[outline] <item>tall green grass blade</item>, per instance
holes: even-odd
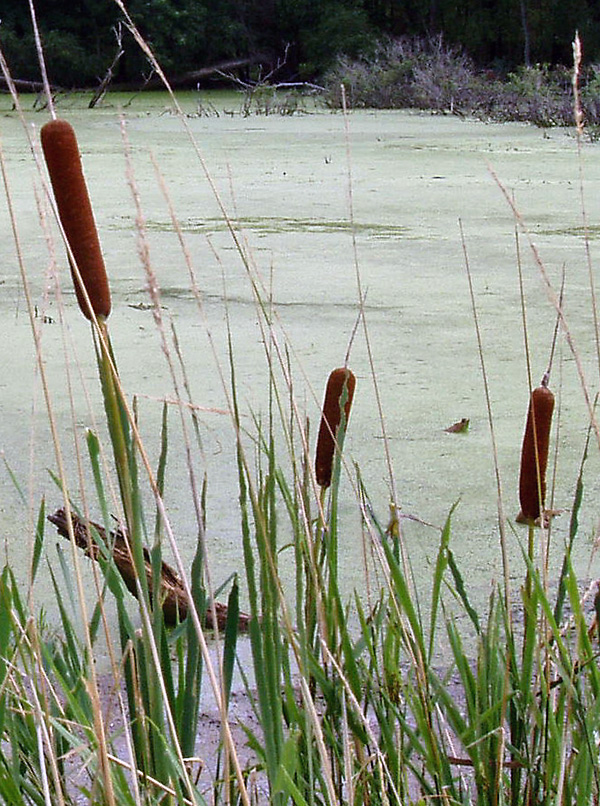
[[[97,434],[89,428],[86,433],[86,443],[95,486],[96,496],[102,515],[102,520],[106,534],[110,534],[111,522],[109,509],[104,487],[100,453],[100,444]],[[101,540],[97,539],[96,543],[100,546],[104,558],[100,563],[104,576],[104,588],[94,608],[90,622],[90,638],[94,645],[100,626],[106,589],[112,589],[108,578],[110,573],[120,576],[116,569],[114,561],[109,549]],[[113,595],[118,595],[113,584],[112,588]],[[113,566],[112,572],[108,567],[111,562]]]
[[[128,527],[131,534],[134,521],[133,513],[132,494],[129,464],[129,457],[131,453],[131,441],[129,424],[117,384],[112,369],[116,365],[106,326],[104,332],[105,346],[100,339],[94,341],[106,416],[113,452],[123,507]]]
[[[143,549],[144,543],[144,528],[140,492],[137,476],[136,450],[132,440],[127,412],[113,368],[116,364],[107,328],[104,323],[103,328],[103,339],[95,339],[95,345],[105,410],[123,509],[127,526],[127,537],[131,550],[138,583],[146,604],[150,604]]]
[[[231,334],[228,328],[228,347],[234,420],[237,433],[237,463],[243,552],[250,609],[249,635],[257,686],[258,706],[264,739],[264,754],[268,778],[272,782],[276,778],[283,739],[281,696],[279,674],[279,636],[276,611],[273,606],[275,600],[268,554],[268,513],[259,503],[264,500],[264,491],[249,501],[251,489],[247,477],[244,451],[241,439],[242,430],[237,395],[236,379]],[[258,575],[252,544],[249,511],[251,505],[254,518],[255,536],[259,564]]]
[[[25,625],[29,618],[29,614],[19,592],[19,586],[16,580],[14,573],[9,565],[5,565],[3,569],[0,578],[2,584],[5,590],[6,604],[10,603],[14,612],[12,615],[13,624],[15,620],[20,625]]]
[[[3,464],[16,491],[23,506],[27,507],[27,497],[21,486],[15,473],[9,463],[3,451],[1,455]]]
[[[449,619],[447,623],[447,632],[455,666],[459,676],[462,688],[462,696],[464,697],[466,714],[472,723],[476,717],[478,704],[477,693],[477,683],[461,638],[454,621]],[[453,726],[460,737],[464,736],[466,729],[466,723],[463,718],[461,709],[454,709],[453,699],[448,699],[446,705],[453,717]],[[445,690],[445,686],[440,686],[436,675],[432,678],[438,689],[438,696],[442,696]]]
[[[77,614],[78,610],[76,602],[76,596],[70,569],[66,561],[62,548],[57,545],[57,552],[65,586],[72,612]],[[50,567],[50,571],[54,589],[57,595],[59,605],[64,612],[62,590],[58,587],[53,570]]]
[[[164,401],[162,413],[161,434],[161,449],[158,466],[156,474],[156,481],[158,490],[161,496],[164,494],[165,477],[167,465],[168,447],[168,405]]]
[[[453,506],[449,513],[442,531],[433,580],[432,597],[430,621],[429,660],[430,663],[433,657],[436,631],[436,624],[440,601],[440,594],[444,576],[448,561],[448,550],[451,532],[451,521],[453,513],[458,505],[458,500]]]
[[[33,583],[36,579],[44,544],[45,524],[45,498],[42,498],[39,508],[35,534],[31,570],[31,582]]]
[[[277,794],[281,793],[291,799],[291,802],[297,806],[308,806],[308,803],[295,782],[300,770],[300,761],[298,750],[301,737],[298,731],[294,730],[288,736],[283,747],[281,757],[281,765],[273,785],[273,793]]]
[[[570,606],[578,643],[578,665],[585,673],[590,689],[590,693],[594,701],[600,696],[600,670],[598,666],[598,656],[593,649],[584,613],[581,605],[580,594],[573,568],[569,567],[566,579],[566,586],[569,597]]]
[[[156,483],[158,492],[162,499],[164,495],[164,490],[168,453],[168,407],[166,401],[163,405],[161,432],[161,448],[158,465],[156,473]],[[159,508],[157,505],[155,528],[155,542],[160,541],[160,537],[162,533],[162,516]]]
[[[14,627],[12,607],[13,599],[8,568],[4,567],[0,576],[0,689],[4,692],[0,697],[0,737],[4,732],[7,704],[7,698],[4,688],[8,668],[7,664],[11,654],[11,646]]]
[[[553,610],[544,590],[543,583],[540,579],[539,573],[534,569],[532,564],[524,554],[530,572],[536,598],[547,621],[547,628],[552,638],[552,642],[557,652],[556,660],[566,681],[571,680],[573,671],[573,663],[568,645],[562,632],[554,617]]]
[[[536,629],[539,610],[539,592],[534,588],[529,596],[524,588],[522,592],[523,602],[523,611],[525,623],[522,652],[521,683],[519,687],[519,691],[526,691],[532,678],[538,643],[538,638]]]
[[[576,485],[576,487],[569,525],[569,537],[568,542],[563,560],[559,581],[556,602],[554,609],[554,616],[556,621],[561,622],[566,591],[565,590],[565,580],[568,570],[568,564],[579,527],[579,515],[583,500],[584,487],[583,478],[584,470],[588,455],[589,445],[593,425],[589,424],[583,454],[580,465]],[[594,411],[597,403],[597,397],[594,403]]]
[[[92,611],[92,615],[89,622],[89,626],[90,642],[93,647],[97,640],[102,620],[102,615],[105,608],[105,595],[107,588],[106,582],[104,582],[103,588],[96,602]]]
[[[423,631],[406,578],[397,560],[393,547],[384,539],[383,546],[391,576],[393,597],[398,609],[398,615],[405,615],[410,629],[402,631],[403,637],[407,640],[411,650],[415,653],[415,660],[419,665],[426,658]]]
[[[179,693],[180,707],[180,739],[183,757],[191,757],[194,753],[196,738],[203,671],[203,661],[196,630],[191,617],[187,617],[185,626],[186,644],[185,664],[182,663],[181,670],[183,677],[182,689]],[[203,557],[203,543],[199,534],[191,570],[191,582],[193,603],[198,613],[200,620],[203,621],[206,611],[206,596],[202,579]]]
[[[239,589],[237,577],[234,580],[228,600],[228,607],[224,638],[223,655],[223,683],[225,699],[226,704],[228,704],[232,685],[237,643],[239,614]]]
[[[74,664],[78,675],[83,678],[86,664],[82,662],[83,655],[76,636],[76,632],[67,612],[62,595],[61,591],[58,585],[56,577],[52,569],[50,569],[51,578],[60,615],[63,627],[63,632],[66,644],[67,651],[67,655],[70,664]],[[69,586],[69,582],[67,582],[67,589]]]
[[[95,486],[96,496],[102,515],[102,522],[107,534],[109,533],[111,524],[110,513],[104,487],[102,470],[101,466],[100,443],[97,434],[89,428],[86,433],[86,442]]]
[[[464,584],[464,581],[454,557],[452,550],[448,546],[446,555],[449,568],[453,577],[456,593],[462,602],[466,611],[478,634],[480,631],[480,623],[478,614],[471,604]]]

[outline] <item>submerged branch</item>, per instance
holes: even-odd
[[[72,511],[71,518],[76,545],[83,549],[87,556],[97,561],[101,558],[103,546],[112,552],[114,561],[129,591],[137,598],[136,572],[126,536],[121,526],[110,533],[107,540],[105,528],[92,521],[86,522]],[[162,560],[161,567],[161,599],[165,622],[172,625],[184,619],[188,615],[189,601],[183,583],[174,569]],[[54,513],[48,516],[48,520],[55,525],[59,534],[69,540],[67,517],[64,509],[60,508]],[[227,618],[227,605],[217,602],[214,606],[219,630],[224,630]],[[152,579],[152,565],[149,553],[144,547],[144,559],[149,592],[153,590]],[[212,606],[208,607],[204,619],[205,626],[210,629],[214,629],[213,610]],[[240,612],[238,622],[238,630],[248,629],[249,615]]]

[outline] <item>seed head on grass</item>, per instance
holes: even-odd
[[[546,489],[546,472],[548,456],[550,431],[554,406],[554,394],[543,384],[532,391],[529,407],[521,455],[519,490],[521,510],[517,520],[534,524],[543,515]]]
[[[342,418],[342,410],[344,414],[345,425],[347,425],[356,383],[355,375],[347,367],[335,369],[331,372],[327,383],[316,449],[315,470],[317,482],[323,489],[331,485],[333,462],[337,434]]]
[[[111,310],[110,290],[93,213],[82,168],[79,150],[74,130],[67,121],[57,119],[46,123],[41,130],[41,142],[62,226],[95,315],[107,319]],[[69,258],[75,288],[80,309],[88,319],[92,318],[83,292]]]

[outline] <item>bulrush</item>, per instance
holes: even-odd
[[[323,489],[329,487],[331,483],[334,452],[343,408],[346,426],[349,417],[356,381],[354,374],[346,367],[334,369],[331,373],[327,383],[316,449],[315,470],[317,482]]]
[[[546,483],[546,473],[551,425],[554,406],[554,394],[543,384],[532,392],[528,412],[526,427],[522,446],[519,491],[521,510],[517,520],[533,523],[542,518],[545,503]]]
[[[41,130],[42,147],[62,225],[92,307],[96,317],[108,318],[111,310],[110,290],[92,209],[82,169],[80,155],[74,130],[68,122],[63,120],[52,120],[44,125]],[[91,320],[89,308],[69,258],[71,269],[79,306],[86,317]]]

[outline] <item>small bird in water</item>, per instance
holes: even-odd
[[[462,418],[461,420],[453,424],[444,430],[445,432],[450,433],[462,433],[467,431],[469,427],[470,420],[467,418]]]

